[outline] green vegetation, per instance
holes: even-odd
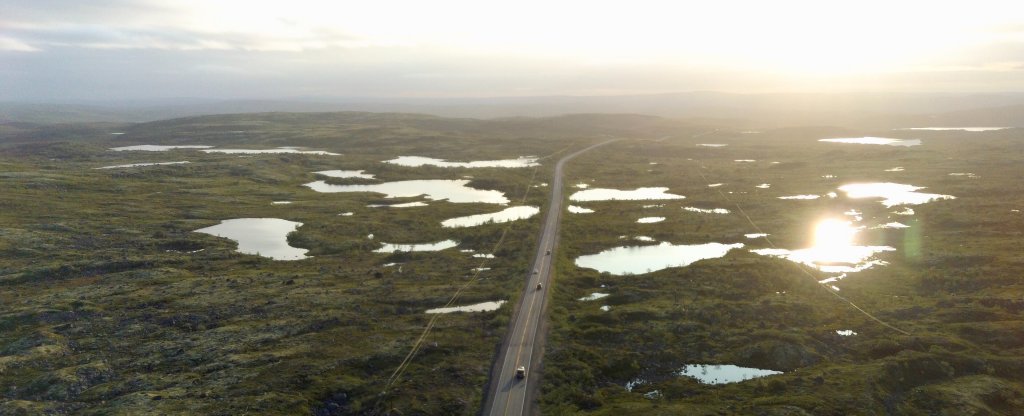
[[[402,114],[272,114],[199,117],[129,125],[12,126],[0,132],[0,414],[385,414],[475,414],[479,409],[493,358],[527,274],[542,216],[511,223],[504,241],[477,280],[471,270],[485,261],[457,249],[490,253],[506,228],[505,223],[445,230],[443,219],[501,210],[499,205],[437,202],[418,208],[367,208],[369,204],[411,202],[420,198],[386,199],[377,194],[317,193],[300,185],[321,178],[311,171],[361,168],[383,180],[470,178],[472,187],[501,190],[511,200],[544,207],[549,189],[532,187],[550,180],[553,157],[538,169],[479,169],[411,168],[379,163],[404,154],[473,161],[550,154],[616,136],[632,138],[580,156],[567,166],[567,182],[622,189],[664,185],[687,200],[582,203],[594,214],[565,214],[558,252],[559,272],[551,292],[549,345],[545,353],[541,407],[544,414],[1012,414],[1024,405],[1021,256],[1018,245],[1024,221],[1024,186],[1018,179],[1024,147],[1018,132],[861,132],[822,128],[787,129],[747,135],[650,117],[584,115],[539,119],[470,120]],[[834,191],[841,183],[870,180],[908,183],[959,198],[916,206],[908,230],[863,230],[860,238],[899,249],[883,257],[891,264],[854,274],[839,283],[843,296],[911,335],[904,335],[877,324],[833,296],[791,262],[736,250],[723,258],[636,276],[613,276],[573,266],[573,258],[623,244],[618,237],[644,235],[678,244],[742,242],[752,249],[768,243],[742,236],[757,231],[735,210],[736,203],[782,248],[805,247],[812,220],[849,209],[850,200],[781,201],[774,196]],[[310,260],[282,261],[235,253],[233,241],[191,232],[229,218],[274,217],[303,223],[288,243],[309,250]],[[384,395],[385,385],[431,317],[423,311],[444,305],[459,286],[472,281],[456,305],[503,299],[511,301],[496,312],[451,314],[439,319],[410,366]],[[787,374],[721,386],[705,386],[673,373],[688,363],[722,363],[783,370]],[[300,146],[335,152],[342,156],[208,154],[191,150],[164,152],[112,152],[106,148],[134,144],[195,144],[242,148]],[[883,135],[925,139],[923,147],[905,148],[817,143],[816,139],[836,134]],[[374,254],[380,243],[422,243],[450,238],[460,242],[459,248],[432,253]],[[867,223],[893,210],[871,201],[857,201]],[[191,164],[102,170],[106,165],[183,160]],[[687,213],[681,206],[731,209],[730,215]],[[598,301],[576,301],[595,290],[612,294]],[[665,216],[665,223],[636,224],[642,216]],[[727,200],[701,178],[724,184]],[[974,172],[979,179],[947,176],[952,172]],[[695,143],[730,143],[724,148],[695,147]],[[331,179],[330,183],[368,183],[365,179]],[[835,329],[855,329],[857,336],[839,337]],[[634,379],[647,380],[628,392],[623,385]]]
[[[1024,262],[1018,246],[1024,226],[1024,215],[1011,210],[1024,208],[1024,187],[1017,178],[1024,145],[1016,131],[986,133],[849,131],[819,128],[776,130],[753,135],[722,131],[700,137],[653,142],[622,142],[580,157],[571,166],[569,183],[586,182],[592,186],[630,189],[640,186],[664,186],[688,198],[681,201],[632,201],[581,203],[597,212],[564,217],[560,264],[551,316],[552,330],[545,360],[542,409],[545,414],[884,414],[1017,414],[1024,405],[1024,378],[1019,370],[1024,344],[1021,317]],[[868,227],[857,234],[861,244],[893,246],[897,251],[880,255],[890,264],[855,273],[837,283],[842,296],[909,335],[884,327],[827,292],[831,289],[814,281],[826,276],[816,271],[806,274],[794,263],[733,249],[726,257],[640,275],[616,276],[574,266],[571,259],[619,245],[656,244],[620,239],[643,235],[677,244],[744,243],[747,249],[768,247],[766,239],[745,239],[743,234],[759,232],[738,211],[737,204],[779,248],[807,248],[815,221],[857,207]],[[808,201],[775,199],[779,195],[825,194],[851,182],[896,182],[928,187],[922,191],[955,195],[957,199],[914,206],[915,216],[896,216],[875,200],[851,200],[843,196]],[[704,385],[676,374],[686,364],[732,364],[782,371],[786,374],[725,385]],[[819,143],[818,138],[851,136],[922,138],[925,145],[910,148]],[[682,211],[681,206],[730,209],[731,215],[704,214]],[[912,225],[906,230],[869,229],[892,220]],[[637,217],[666,216],[662,224],[635,224]],[[593,291],[611,294],[600,301],[577,301]],[[697,147],[696,143],[728,143],[722,148]],[[856,336],[840,337],[835,330],[856,330]],[[972,172],[981,178],[948,175],[954,172]],[[636,379],[641,381],[628,392],[625,386]],[[735,159],[756,159],[751,163],[737,163]],[[884,171],[902,165],[903,172]],[[754,187],[769,182],[768,190]]]

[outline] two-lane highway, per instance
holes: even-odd
[[[551,196],[533,265],[528,271],[529,277],[494,366],[491,382],[487,392],[484,415],[522,415],[530,412],[530,403],[538,388],[534,372],[540,367],[533,354],[543,351],[544,334],[539,332],[543,322],[547,291],[550,286],[551,275],[563,202],[563,168],[566,162],[583,153],[620,139],[613,139],[593,145],[561,158],[556,164],[551,189]],[[514,374],[519,366],[526,367],[526,376],[520,380]],[[538,283],[543,286],[539,290]]]

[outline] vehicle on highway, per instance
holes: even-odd
[[[524,366],[520,366],[516,368],[515,376],[517,379],[521,379],[525,378],[526,372],[525,368]]]
[[[550,249],[546,251],[546,255],[551,255],[551,251]]]
[[[537,270],[536,268],[533,272],[533,274],[538,274],[539,272],[538,268]]]
[[[543,286],[542,287],[542,283],[538,283],[536,288],[537,290],[541,290]]]

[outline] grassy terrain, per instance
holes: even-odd
[[[567,215],[562,227],[562,257],[552,311],[552,336],[547,350],[542,401],[544,414],[921,414],[1019,414],[1024,406],[1024,378],[1021,366],[1024,336],[1020,312],[1024,309],[1024,260],[1018,248],[1023,229],[1024,188],[1018,179],[1024,146],[1019,130],[986,133],[853,131],[825,128],[800,128],[741,134],[724,129],[703,137],[651,142],[621,142],[580,157],[570,168],[570,182],[587,182],[591,187],[630,188],[662,185],[688,198],[680,201],[631,201],[578,203],[597,212]],[[740,213],[739,208],[782,249],[808,247],[815,222],[826,217],[841,218],[851,207],[862,211],[866,227],[856,236],[862,245],[890,245],[898,250],[880,255],[889,264],[853,274],[837,283],[843,297],[910,335],[882,326],[814,282],[825,274],[801,271],[794,262],[755,255],[745,249],[768,247],[765,239],[747,239],[742,234],[760,231]],[[725,257],[640,275],[617,276],[573,266],[573,258],[621,245],[657,244],[623,240],[640,234],[676,244],[744,243],[744,250],[733,250]],[[859,182],[896,182],[928,187],[923,192],[955,195],[957,199],[914,206],[915,216],[897,216],[874,199],[852,200],[837,192],[838,185]],[[728,364],[785,371],[780,375],[727,385],[706,385],[676,374],[686,364]],[[864,136],[922,138],[924,145],[910,148],[816,142],[818,138]],[[841,196],[808,201],[776,199],[780,195],[825,194],[834,190]],[[730,209],[729,215],[688,213],[681,206]],[[869,228],[893,220],[911,225],[907,230]],[[575,300],[595,291],[611,294],[597,302]],[[635,224],[643,216],[665,216],[667,221],[655,224]],[[697,147],[696,143],[726,143],[722,148]],[[835,330],[856,330],[857,336],[841,337]],[[948,175],[955,172],[972,172],[981,178]],[[885,172],[899,165],[903,172]],[[630,392],[624,386],[640,381]],[[754,187],[769,182],[768,190]]]
[[[319,179],[312,171],[361,168],[383,180],[470,178],[472,187],[500,190],[515,203],[544,207],[556,153],[614,136],[631,138],[576,158],[567,168],[568,181],[618,189],[664,185],[687,200],[580,203],[597,212],[564,216],[541,398],[543,413],[718,414],[1012,414],[1022,406],[1022,258],[1017,247],[1024,224],[1024,186],[1018,180],[1024,145],[1017,131],[900,133],[804,128],[740,134],[727,127],[704,128],[652,117],[595,115],[482,121],[403,114],[342,113],[270,114],[197,117],[140,124],[18,125],[0,131],[0,414],[475,414],[479,409],[491,362],[527,274],[541,218],[459,229],[441,228],[443,219],[502,210],[501,205],[434,202],[419,208],[369,208],[365,205],[417,201],[423,198],[386,199],[375,193],[317,193],[301,185]],[[875,202],[834,199],[782,201],[775,196],[833,191],[842,183],[871,180],[914,184],[958,199],[915,206],[916,216],[893,218],[913,226],[907,230],[864,230],[859,238],[899,249],[883,256],[891,264],[858,273],[838,283],[842,295],[911,336],[882,327],[839,300],[792,263],[735,250],[723,258],[636,276],[614,276],[573,266],[574,257],[625,244],[618,237],[644,235],[680,245],[717,241],[764,248],[767,242],[742,237],[756,230],[737,212],[736,203],[782,248],[805,247],[813,220],[857,207],[868,223],[887,222],[890,210]],[[310,260],[282,261],[236,253],[234,241],[192,232],[230,218],[271,217],[304,223],[288,240],[291,246],[309,249]],[[481,169],[409,168],[379,163],[403,154],[473,161],[553,154],[537,169]],[[734,364],[786,371],[783,375],[723,386],[706,386],[673,373],[690,362]],[[182,150],[167,152],[111,152],[108,147],[135,144],[195,144],[237,148],[302,146],[343,155],[231,155]],[[496,312],[452,314],[440,318],[409,366],[389,390],[384,387],[430,319],[424,310],[442,306],[465,284],[457,305],[508,299]],[[923,138],[924,146],[905,148],[817,143],[819,137],[865,134]],[[373,254],[380,243],[425,243],[452,238],[460,247],[434,253]],[[102,170],[98,166],[184,160],[190,164]],[[730,215],[687,213],[681,206],[731,209]],[[459,249],[489,254],[507,228],[507,236],[487,263]],[[598,302],[575,300],[596,290],[612,294]],[[636,224],[642,216],[665,216],[665,223]],[[729,143],[725,148],[696,148],[695,143]],[[856,337],[838,337],[835,329],[855,329]],[[947,175],[952,172],[974,172],[978,180]],[[327,179],[332,183],[374,183],[358,179]],[[646,380],[630,392],[622,386],[635,379]],[[720,194],[706,183],[725,183]]]
[[[389,390],[384,383],[399,366],[430,318],[424,310],[445,305],[458,287],[466,286],[455,306],[518,297],[541,218],[513,222],[492,260],[482,260],[460,250],[492,253],[506,227],[494,224],[458,229],[441,228],[443,219],[502,210],[500,205],[430,201],[427,208],[368,208],[369,204],[411,202],[422,198],[387,199],[375,193],[317,193],[301,185],[321,178],[311,172],[332,169],[364,169],[383,180],[470,178],[472,187],[500,190],[515,204],[544,205],[551,162],[535,169],[481,169],[411,168],[379,163],[403,154],[458,160],[504,159],[525,155],[543,156],[598,140],[595,131],[613,134],[658,133],[664,120],[639,116],[479,121],[396,114],[341,113],[337,114],[277,114],[202,117],[132,125],[19,126],[0,133],[0,172],[4,185],[0,203],[0,413],[149,414],[363,414],[393,410],[406,414],[473,414],[479,408],[491,361],[511,313],[510,303],[495,312],[450,314],[438,320],[410,365]],[[191,232],[229,218],[272,217],[304,223],[288,240],[291,246],[309,249],[310,260],[282,261],[236,253],[232,240]],[[335,152],[342,156],[208,154],[192,150],[161,152],[113,152],[108,147],[137,144],[198,144],[234,148],[302,146]],[[458,248],[435,253],[373,254],[380,243],[426,243],[451,238],[461,242]],[[185,160],[190,164],[97,170],[99,166]],[[375,180],[328,178],[330,183],[371,183]],[[477,275],[471,270],[482,265],[491,269]]]

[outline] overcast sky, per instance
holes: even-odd
[[[1024,92],[1024,1],[798,1],[376,0],[287,0],[0,0],[0,100],[112,100],[157,98],[432,97],[636,94],[699,90],[734,92],[845,91]]]

